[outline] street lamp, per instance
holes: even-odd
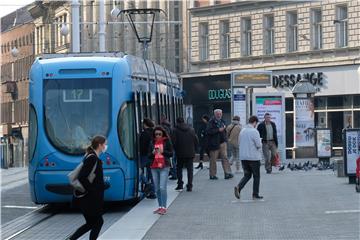
[[[60,29],[60,34],[64,36],[67,36],[69,32],[69,29],[66,24],[63,23]]]
[[[303,79],[296,83],[292,90],[292,94],[294,95],[294,136],[293,159],[298,154],[303,157],[313,157],[315,154],[315,148],[314,113],[314,97],[316,90],[314,86],[307,79]]]
[[[166,12],[161,9],[152,8],[140,9],[131,9],[121,10],[116,7],[111,11],[111,15],[113,19],[116,19],[119,15],[123,13],[127,18],[138,40],[138,42],[142,43],[143,47],[143,58],[145,59],[147,58],[147,54],[148,44],[152,41],[153,27],[156,13],[158,13],[162,12],[167,16]],[[138,24],[145,24],[150,25],[150,27],[149,31],[142,31],[135,26]],[[144,17],[145,21],[143,22],[138,22],[136,21],[136,17],[137,15],[142,16]]]

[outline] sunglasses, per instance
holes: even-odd
[[[162,133],[155,133],[155,136],[162,136]]]

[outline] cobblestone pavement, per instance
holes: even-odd
[[[235,178],[228,180],[224,180],[220,164],[218,170],[219,181],[209,180],[208,170],[203,169],[195,176],[193,192],[182,192],[169,208],[168,214],[160,218],[145,235],[144,239],[353,239],[360,239],[360,194],[356,193],[354,185],[348,184],[348,178],[336,178],[336,173],[330,170],[321,171],[314,169],[307,171],[291,171],[287,168],[284,172],[273,171],[273,174],[265,174],[262,165],[261,172],[260,194],[264,196],[264,201],[251,201],[252,187],[252,180],[250,180],[241,193],[241,201],[235,199],[233,189],[243,175],[235,173]]]

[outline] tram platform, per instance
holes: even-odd
[[[197,172],[194,178],[194,185],[193,192],[184,191],[180,193],[175,191],[176,181],[170,181],[168,187],[168,213],[163,216],[151,213],[157,206],[156,200],[147,200],[142,201],[123,217],[109,228],[101,235],[99,239],[359,239],[360,233],[360,195],[354,191],[354,185],[349,185],[347,178],[338,178],[335,171],[327,170],[291,171],[287,168],[283,171],[274,170],[272,174],[266,174],[262,165],[261,170],[260,195],[264,196],[263,201],[252,201],[252,180],[250,180],[241,193],[241,199],[237,200],[234,196],[234,187],[239,181],[243,174],[235,174],[233,179],[225,180],[219,162],[218,165],[218,180],[209,180],[209,174],[206,168]]]

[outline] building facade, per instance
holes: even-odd
[[[28,70],[34,60],[34,25],[26,6],[6,16],[1,19],[1,131],[1,167],[21,167],[26,166],[27,162],[26,150],[28,135],[28,102],[29,76]]]
[[[188,38],[184,44],[187,57],[184,63],[183,84],[186,93],[185,104],[190,105],[193,110],[195,122],[195,128],[202,114],[211,114],[214,108],[222,108],[226,119],[230,121],[231,108],[230,75],[233,71],[246,70],[272,70],[272,86],[265,89],[255,89],[254,92],[281,92],[285,94],[286,100],[286,146],[289,154],[293,146],[293,97],[290,90],[300,78],[309,79],[314,85],[317,90],[315,97],[315,127],[327,127],[332,130],[333,138],[333,150],[335,154],[341,154],[342,146],[342,129],[348,127],[360,128],[360,78],[359,74],[360,58],[360,2],[356,0],[324,0],[322,1],[241,1],[237,2],[223,1],[189,1],[184,24],[186,30],[184,34]]]
[[[181,48],[182,30],[181,32],[182,6],[182,1],[176,1],[164,0],[152,1],[136,0],[128,1],[110,0],[105,2],[105,51],[110,52],[121,52],[141,57],[143,56],[143,47],[138,41],[131,26],[123,13],[115,20],[111,15],[111,11],[116,7],[121,10],[138,8],[159,8],[166,12],[166,15],[162,13],[156,15],[155,21],[164,23],[154,23],[152,39],[148,47],[147,58],[161,65],[174,72],[181,72],[183,59]],[[35,48],[35,54],[40,55],[44,53],[68,53],[72,51],[71,40],[71,2],[67,1],[44,1],[36,4],[30,11],[36,25],[35,36],[36,47]],[[99,52],[99,7],[100,1],[96,0],[79,0],[80,8],[80,52]],[[149,24],[137,24],[140,34],[149,30]],[[69,28],[69,33],[65,36],[61,34],[61,28],[64,24]],[[144,21],[142,17],[138,17],[134,20],[138,22]]]

